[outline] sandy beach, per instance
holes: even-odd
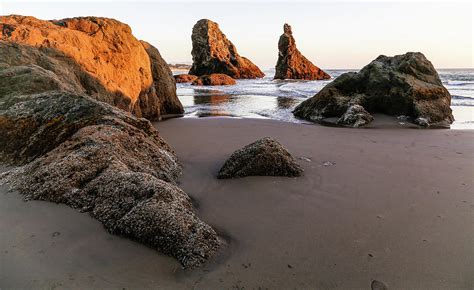
[[[391,289],[472,289],[474,285],[474,231],[471,224],[474,219],[473,178],[474,132],[467,130],[424,130],[401,128],[345,129],[266,120],[219,118],[181,118],[155,123],[161,134],[175,150],[185,170],[178,185],[193,198],[200,218],[218,230],[229,243],[218,257],[199,270],[183,271],[176,260],[132,241],[108,234],[99,222],[64,205],[38,201],[23,202],[21,196],[2,187],[0,197],[0,230],[2,234],[0,260],[0,289],[32,288],[53,289],[155,288],[169,289],[369,289],[372,279],[382,281]],[[227,157],[235,150],[263,136],[273,136],[287,147],[305,170],[305,176],[298,178],[272,177],[250,177],[232,180],[217,180],[215,175]]]

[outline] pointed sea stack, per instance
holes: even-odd
[[[201,19],[194,25],[192,33],[192,51],[193,65],[188,74],[199,76],[220,73],[225,74],[235,79],[251,79],[264,77],[264,73],[254,64],[246,58],[239,55],[235,47],[220,30],[218,24],[212,21],[205,19]]]
[[[322,80],[331,78],[328,74],[316,66],[305,57],[301,53],[296,47],[295,39],[292,34],[292,30],[290,24],[284,24],[284,32],[280,37],[278,45],[279,53],[274,79],[292,79],[315,80]]]

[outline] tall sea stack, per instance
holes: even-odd
[[[279,53],[274,79],[292,79],[315,80],[322,80],[331,78],[328,74],[316,66],[305,57],[301,53],[296,47],[295,39],[292,34],[292,30],[290,24],[284,24],[284,32],[280,37],[278,44]]]
[[[218,24],[210,20],[205,19],[201,19],[194,25],[192,33],[192,52],[193,64],[189,74],[199,76],[217,73],[225,74],[235,79],[251,79],[264,77],[264,73],[254,64],[248,59],[239,55],[235,46],[227,38],[219,28]]]

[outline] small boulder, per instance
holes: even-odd
[[[450,106],[451,102],[451,95],[443,85],[433,65],[421,52],[409,52],[405,54],[389,57],[381,55],[358,72],[344,73],[326,86],[314,96],[298,105],[293,112],[296,117],[312,121],[319,121],[325,118],[336,117],[341,117],[351,105],[359,105],[371,113],[380,113],[395,116],[404,115],[424,126],[449,126],[454,120]]]
[[[175,81],[177,83],[191,83],[197,79],[198,77],[194,75],[186,74],[180,74],[178,75],[174,75]]]
[[[284,23],[284,32],[280,37],[278,44],[279,53],[274,79],[292,79],[315,80],[319,80],[330,79],[330,75],[325,72],[316,66],[300,53],[296,46],[295,40],[292,34],[292,30],[290,25]]]
[[[225,35],[220,29],[218,24],[210,20],[204,19],[200,19],[194,26],[192,32],[192,52],[193,63],[189,73],[195,75],[199,76],[217,73],[221,73],[226,74],[236,79],[251,79],[264,77],[264,73],[254,64],[248,59],[239,55],[236,48],[233,43],[229,41]]]
[[[247,176],[282,176],[295,177],[303,175],[303,169],[297,164],[295,160],[283,145],[274,139],[269,137],[265,137],[238,150],[233,153],[220,170],[218,174],[219,179],[244,177]]]
[[[191,85],[210,86],[234,85],[235,85],[236,81],[232,78],[227,75],[223,74],[212,74],[210,75],[205,75],[201,76],[193,81]]]
[[[372,115],[365,110],[363,106],[357,105],[351,105],[347,110],[337,121],[337,124],[347,126],[355,127],[359,127],[364,126],[371,122],[374,119]]]

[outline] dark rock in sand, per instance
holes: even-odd
[[[286,148],[277,141],[269,137],[265,137],[238,150],[233,153],[220,170],[218,174],[218,178],[233,178],[249,176],[283,176],[294,177],[303,175],[303,170],[296,162]]]
[[[364,126],[371,122],[374,119],[372,115],[365,110],[363,106],[357,105],[351,105],[347,110],[337,121],[337,124],[354,127],[359,127]]]
[[[67,90],[76,93],[84,93],[98,100],[106,102],[133,113],[140,117],[152,119],[159,119],[161,115],[183,113],[183,108],[176,95],[175,84],[169,67],[161,57],[157,49],[145,42],[138,41],[132,34],[129,26],[113,19],[94,17],[81,17],[50,21],[41,20],[31,17],[14,15],[10,16],[0,16],[0,41],[2,41],[1,62],[11,66],[26,65],[35,65],[54,73]]]
[[[193,81],[192,85],[210,86],[231,85],[235,85],[236,81],[232,78],[227,75],[223,74],[212,74],[210,75],[205,75],[201,76],[195,80]]]
[[[8,183],[28,199],[36,199],[62,203],[89,213],[101,222],[108,231],[128,237],[146,244],[178,259],[184,267],[191,268],[199,266],[215,253],[220,243],[215,231],[195,215],[190,198],[174,184],[182,169],[174,153],[150,122],[88,97],[59,91],[51,91],[38,94],[11,96],[1,95],[0,100],[0,156],[2,162],[24,163],[36,158],[23,166],[11,170],[0,177],[0,183]],[[33,77],[48,82],[49,78],[41,79],[42,70],[33,71]]]
[[[280,37],[278,44],[279,52],[274,79],[292,79],[315,80],[322,80],[331,78],[328,74],[316,66],[305,57],[301,53],[297,48],[295,40],[292,34],[292,30],[290,25],[284,23],[284,32]]]
[[[188,74],[179,74],[174,76],[176,84],[177,83],[191,83],[198,78],[197,76]]]
[[[454,121],[450,106],[451,102],[451,96],[447,90],[442,84],[436,71],[430,61],[421,53],[410,52],[405,54],[392,57],[380,56],[357,73],[351,72],[343,74],[326,86],[313,97],[303,102],[295,108],[294,115],[300,118],[312,121],[318,121],[330,117],[341,117],[352,105],[359,105],[371,113],[380,113],[397,116],[405,115],[418,120],[420,125],[428,126],[432,125],[447,126]]]
[[[373,280],[371,284],[371,290],[386,290],[389,288],[382,282],[377,280]]]
[[[250,79],[263,77],[264,73],[254,64],[246,58],[239,55],[236,48],[221,31],[217,23],[206,19],[201,19],[194,25],[192,33],[192,52],[193,64],[188,74],[200,76],[218,73],[225,74],[235,79]]]

